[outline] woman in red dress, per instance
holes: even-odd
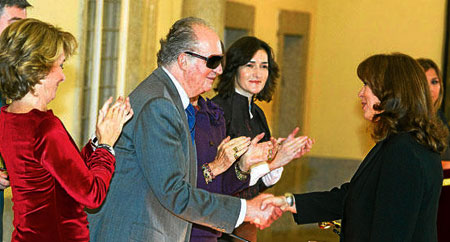
[[[64,80],[63,67],[64,60],[73,54],[77,45],[75,38],[69,32],[64,32],[53,26],[35,19],[24,19],[11,24],[0,36],[0,90],[11,103],[0,110],[0,151],[8,171],[13,195],[14,227],[12,241],[89,241],[88,224],[84,208],[97,208],[105,198],[114,169],[115,161],[113,146],[120,134],[124,123],[130,119],[133,114],[128,99],[119,98],[110,108],[111,97],[105,104],[99,114],[96,133],[98,140],[98,146],[90,142],[80,152],[62,123],[47,106],[55,97],[58,85]]]

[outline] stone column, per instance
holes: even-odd
[[[182,17],[187,17],[192,16],[201,18],[208,22],[214,29],[222,40],[223,40],[224,29],[225,25],[225,14],[226,0],[184,0],[182,10]],[[215,96],[215,91],[211,90],[201,95],[204,97],[211,98]]]
[[[225,18],[225,12],[226,0],[184,0],[183,3],[182,16],[187,17],[192,16],[201,18],[207,21],[215,30],[218,34],[221,39],[223,39],[224,26]]]
[[[128,33],[127,61],[126,75],[125,94],[127,95],[156,68],[156,56],[159,46],[156,41],[156,28],[158,1],[156,0],[131,0],[129,5],[130,16],[128,24],[129,28]]]

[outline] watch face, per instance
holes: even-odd
[[[294,204],[294,199],[292,194],[288,193],[286,194],[285,195],[286,201],[289,206],[293,206]]]

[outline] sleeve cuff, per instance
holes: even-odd
[[[94,134],[91,138],[91,145],[93,149],[93,151],[95,151],[99,144],[98,139]]]
[[[273,170],[262,177],[262,180],[267,187],[269,187],[275,185],[281,178],[283,170],[283,167],[281,167],[274,170]]]
[[[247,209],[246,204],[246,200],[244,199],[240,199],[241,203],[241,207],[239,216],[237,221],[235,227],[236,228],[242,224],[245,218],[246,210]]]
[[[258,180],[265,175],[270,172],[269,166],[267,162],[261,162],[251,167],[250,176],[250,181],[249,186],[251,186],[255,185]]]

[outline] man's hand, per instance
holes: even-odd
[[[263,229],[268,227],[284,213],[280,208],[271,205],[265,206],[265,209],[261,209],[263,200],[274,196],[271,194],[261,194],[251,200],[247,200],[247,208],[246,215],[244,220],[253,224],[258,228],[262,230]]]

